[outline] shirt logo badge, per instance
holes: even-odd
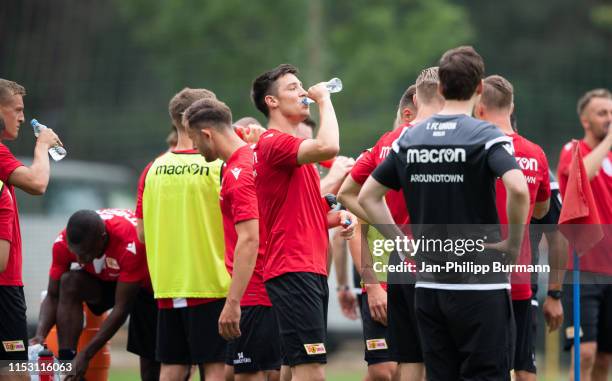
[[[130,252],[135,255],[136,255],[136,249],[135,242],[132,242],[127,245],[126,250]]]
[[[21,352],[25,351],[25,346],[23,340],[18,340],[14,341],[4,341],[2,342],[5,352]]]
[[[325,344],[321,343],[314,343],[312,344],[304,344],[305,349],[307,354],[310,355],[326,354]]]
[[[381,350],[388,349],[388,347],[385,339],[384,338],[380,338],[378,339],[374,339],[366,340],[366,347],[368,351]]]
[[[241,173],[242,169],[236,167],[231,170],[231,172],[234,176],[237,181],[240,173]]]
[[[510,155],[514,155],[514,148],[512,144],[503,144],[502,146]]]
[[[110,269],[119,270],[120,268],[118,263],[116,259],[110,257],[106,257],[106,267]]]

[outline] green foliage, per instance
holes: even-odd
[[[551,168],[555,169],[561,146],[572,138],[582,138],[583,134],[575,111],[578,98],[589,89],[612,86],[612,76],[609,68],[612,63],[612,51],[610,47],[610,34],[592,23],[597,7],[595,3],[569,0],[493,2],[486,0],[463,1],[470,10],[472,24],[476,30],[475,46],[485,60],[487,74],[501,74],[513,83],[515,91],[515,105],[520,133],[540,144],[547,154]]]
[[[612,31],[612,5],[600,5],[592,8],[591,13],[591,17],[594,24],[600,27],[605,28]]]
[[[27,118],[36,117],[58,131],[72,159],[88,159],[130,164],[140,169],[150,158],[165,150],[164,139],[170,127],[166,104],[173,94],[185,86],[210,88],[231,107],[235,118],[250,115],[264,121],[249,100],[251,82],[258,74],[286,61],[299,67],[305,87],[337,75],[344,81],[344,91],[333,96],[341,127],[342,153],[354,155],[374,142],[393,122],[399,97],[423,67],[434,66],[444,50],[464,43],[473,44],[485,59],[487,72],[505,75],[516,87],[515,101],[521,132],[542,145],[554,166],[559,148],[567,139],[583,135],[574,111],[577,98],[586,90],[596,87],[612,87],[611,6],[604,0],[585,2],[570,0],[520,0],[503,2],[486,0],[356,0],[214,1],[192,0],[105,0],[40,2],[36,0],[4,0],[0,20],[0,58],[0,76],[18,81],[27,87],[26,110]],[[19,155],[32,156],[32,133],[25,127],[20,138],[10,146]]]
[[[339,76],[344,82],[344,92],[334,97],[341,126],[344,153],[354,154],[373,143],[374,139],[391,126],[399,98],[407,86],[413,83],[421,68],[434,65],[442,51],[466,41],[472,34],[463,9],[449,4],[447,0],[415,0],[370,2],[365,0],[317,3],[323,8],[319,14],[312,7],[318,4],[307,0],[242,2],[237,0],[219,2],[137,1],[116,1],[137,43],[147,52],[147,59],[169,95],[184,86],[209,88],[230,105],[236,118],[248,114],[261,118],[249,101],[250,84],[258,74],[283,62],[291,62],[303,70],[302,79],[306,86],[333,76]],[[308,38],[313,34],[322,38],[313,44]],[[322,56],[320,61],[313,60],[312,56]],[[312,19],[318,14],[321,20]]]

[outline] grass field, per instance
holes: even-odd
[[[132,381],[139,380],[139,373],[135,370],[112,370],[109,375],[109,381]],[[362,379],[363,375],[359,373],[345,373],[341,374],[333,372],[328,372],[327,379],[329,381],[358,381]],[[199,381],[199,376],[194,379]]]
[[[327,374],[327,381],[359,381],[363,379],[363,373],[359,372],[351,372],[341,373],[333,371],[329,371]],[[132,381],[139,380],[139,373],[135,370],[113,370],[109,375],[109,381]],[[538,380],[545,381],[557,381],[560,379],[566,379],[564,378],[558,378],[538,377]],[[197,375],[194,380],[200,380]],[[612,375],[607,379],[612,380]]]

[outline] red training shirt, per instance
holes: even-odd
[[[13,205],[13,201],[12,197],[10,193],[6,187],[3,183],[0,187],[0,240],[8,241],[11,245],[13,238],[13,224],[15,216]],[[7,265],[8,269],[11,263],[11,258],[10,247],[9,249],[9,259]],[[0,272],[0,276],[1,276],[3,272]]]
[[[524,175],[527,181],[530,197],[529,213],[525,223],[528,224],[531,219],[536,202],[541,202],[550,198],[550,191],[549,168],[547,159],[541,147],[525,138],[517,134],[505,134],[512,138],[516,160]],[[513,300],[525,300],[530,299],[532,295],[531,286],[531,277],[529,273],[519,273],[513,272],[511,275],[511,292]],[[506,203],[507,197],[505,188],[502,180],[497,178],[496,185],[496,202],[500,223],[507,226],[508,222]],[[517,264],[522,265],[531,265],[531,248],[528,228],[526,228]]]
[[[262,134],[254,149],[254,175],[260,214],[267,236],[267,241],[264,268],[264,281],[292,272],[308,272],[327,276],[327,260],[328,240],[326,211],[320,192],[320,180],[315,164],[298,164],[297,160],[299,147],[303,140],[277,130],[271,129]]]
[[[406,124],[383,134],[371,149],[363,151],[357,160],[350,173],[351,176],[356,183],[363,185],[367,179],[380,163],[382,163],[391,151],[393,142],[399,138],[405,129],[411,127],[411,124]],[[403,194],[403,190],[396,190],[390,189],[385,196],[385,200],[390,211],[394,222],[398,225],[405,225],[409,224],[409,217],[405,199]],[[386,291],[387,287],[385,282],[380,284]],[[367,292],[366,288],[362,286],[362,293]]]
[[[225,261],[228,271],[232,276],[235,249],[238,238],[235,225],[240,222],[259,218],[258,204],[253,173],[253,150],[246,144],[234,152],[224,166],[220,194],[220,203],[223,220],[225,243]],[[263,278],[263,273],[265,249],[265,232],[261,223],[259,229],[260,243],[254,270],[241,301],[241,306],[253,306],[257,305],[268,306],[272,305],[265,288]]]
[[[60,280],[62,274],[73,269],[82,269],[103,281],[140,282],[143,287],[152,290],[146,260],[146,253],[144,245],[138,241],[135,215],[128,209],[103,209],[96,211],[104,221],[108,238],[107,247],[102,257],[96,259],[91,263],[83,266],[78,264],[76,255],[69,250],[66,235],[65,228],[57,237],[53,246],[53,258],[49,274],[52,280]]]
[[[590,182],[594,198],[604,233],[604,238],[596,245],[584,255],[580,257],[580,270],[583,271],[612,275],[612,159],[612,152],[608,152],[607,156],[603,161],[600,169]],[[573,144],[570,142],[563,147],[560,154],[558,170],[558,178],[561,192],[564,197],[567,184],[572,156],[572,150]],[[583,159],[593,150],[582,140],[578,142]],[[573,255],[568,262],[568,268],[573,270]]]
[[[403,131],[412,125],[409,124],[383,134],[376,143],[371,150],[365,150],[358,159],[352,169],[350,175],[356,183],[363,185],[369,176],[374,170],[388,155],[391,151],[393,142],[399,138]],[[403,191],[390,190],[386,195],[385,199],[394,220],[397,225],[409,224],[409,219]]]
[[[20,161],[16,159],[10,151],[4,144],[0,143],[0,179],[4,184],[5,190],[3,191],[10,195],[13,212],[13,216],[10,229],[8,226],[3,230],[6,232],[10,230],[11,233],[9,259],[5,271],[0,274],[0,286],[23,286],[22,273],[22,249],[17,200],[15,196],[14,187],[8,183],[8,179],[15,169],[23,165]]]

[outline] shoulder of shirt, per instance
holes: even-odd
[[[381,135],[375,144],[375,146],[383,145],[387,145],[388,143],[388,141],[387,141],[390,137],[394,137],[392,135],[396,130],[391,130],[393,131],[388,131]]]
[[[534,142],[519,134],[514,134],[515,137],[523,144],[524,144],[527,149],[533,152],[543,156],[545,157],[546,156],[541,146]]]
[[[570,152],[573,146],[573,141],[570,141],[563,145],[562,152],[565,151]]]
[[[267,147],[268,143],[275,140],[275,137],[279,136],[282,132],[275,130],[267,130],[261,134],[258,141],[252,146],[252,150],[255,151],[259,150],[263,147]]]
[[[497,126],[489,122],[482,120],[476,118],[470,117],[469,121],[474,122],[475,122],[475,126],[478,132],[480,132],[484,134],[490,134],[498,136],[506,136]]]

